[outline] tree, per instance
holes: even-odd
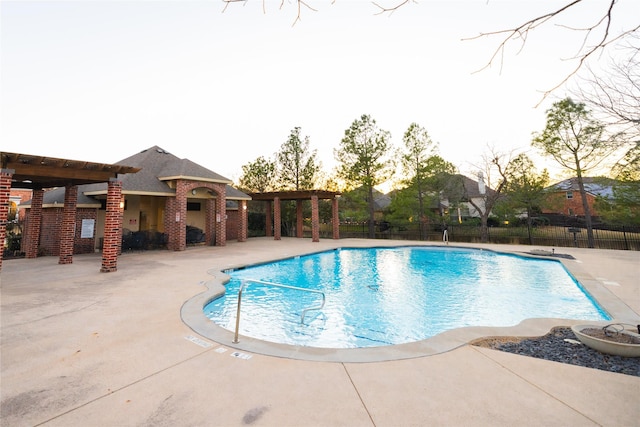
[[[613,200],[600,198],[596,202],[596,206],[601,215],[606,221],[625,225],[636,224],[640,224],[640,141],[638,141],[614,167],[612,170],[612,174],[615,179],[612,186]]]
[[[284,190],[292,190],[313,189],[320,170],[320,166],[316,160],[317,154],[317,150],[310,150],[310,143],[308,135],[301,139],[300,135],[301,127],[295,127],[291,132],[286,142],[282,144],[280,151],[276,154],[277,164],[278,185]]]
[[[536,173],[536,169],[534,164],[526,154],[520,154],[511,161],[508,165],[505,172],[507,179],[504,191],[506,200],[509,207],[517,209],[524,209],[527,216],[527,227],[530,244],[533,244],[531,237],[531,232],[532,218],[534,210],[538,210],[545,202],[547,196],[545,190],[549,183],[549,174],[545,168],[540,175]]]
[[[586,71],[580,77],[578,83],[572,93],[575,97],[583,102],[593,110],[599,117],[609,125],[615,125],[618,130],[623,130],[630,140],[640,140],[640,37],[629,38],[629,43],[619,49],[621,56],[617,57],[610,57],[608,63],[599,71],[595,71],[590,67],[586,67]]]
[[[375,186],[385,182],[392,176],[394,164],[390,154],[390,132],[379,129],[375,120],[368,115],[362,115],[360,119],[356,119],[346,131],[338,149],[334,149],[334,155],[338,163],[337,171],[338,177],[344,181],[349,190],[362,185],[367,193],[367,200],[369,211],[369,238],[375,238],[374,207],[373,190]]]
[[[633,182],[640,182],[640,139],[626,152],[622,159],[617,162],[612,169],[612,173],[615,178],[622,181]]]
[[[438,155],[432,155],[420,162],[420,179],[416,179],[416,176],[410,176],[401,183],[405,186],[395,192],[391,201],[389,218],[394,221],[420,221],[420,231],[421,239],[424,235],[424,229],[429,218],[444,221],[443,213],[440,209],[442,197],[446,197],[449,202],[455,204],[460,199],[461,191],[455,191],[457,182],[456,174],[457,170],[455,166]],[[428,207],[434,204],[439,207],[437,211],[429,210]]]
[[[439,155],[433,155],[428,158],[425,167],[426,176],[424,181],[427,192],[434,195],[440,205],[440,198],[445,194],[450,204],[457,204],[462,196],[461,183],[459,177],[457,167],[452,163],[447,161]],[[441,217],[444,212],[439,212]]]
[[[239,187],[248,192],[261,192],[272,191],[274,187],[276,175],[275,174],[275,162],[269,160],[261,156],[254,161],[242,166],[243,173],[239,180]]]
[[[640,225],[640,181],[614,181],[612,187],[612,198],[598,197],[595,203],[595,207],[604,221],[611,224],[616,224],[624,226],[633,225],[637,226]]]
[[[623,134],[629,145],[625,149],[621,157],[612,170],[612,177],[618,180],[627,181],[640,181],[640,36],[629,37],[629,42],[619,50],[626,55],[623,59],[611,58],[603,71],[597,72],[590,67],[586,68],[586,75],[582,75],[576,89],[571,92],[590,107],[599,118],[607,123],[608,127]]]
[[[296,8],[297,12],[293,25],[294,25],[301,20],[303,8],[313,12],[318,10],[312,6],[310,0],[296,0],[289,2],[281,0],[279,5],[279,9],[283,9],[285,3],[294,3]],[[378,8],[378,14],[387,13],[391,13],[408,3],[412,2],[416,3],[416,0],[391,0],[391,6],[382,6],[376,2],[372,2],[374,6]],[[237,3],[245,4],[248,0],[222,0],[224,4],[223,13],[230,4]],[[262,0],[262,5],[263,13],[266,13],[267,4],[266,0]],[[330,1],[334,4],[336,0]]]
[[[489,237],[488,228],[488,219],[494,207],[500,199],[508,181],[506,170],[511,160],[505,154],[497,153],[494,148],[489,147],[489,152],[483,155],[483,164],[479,165],[478,182],[480,197],[476,200],[468,194],[465,197],[468,201],[480,215],[481,223],[481,242],[486,243]]]
[[[587,21],[578,28],[574,25],[556,24],[569,31],[582,32],[584,36],[582,45],[577,49],[577,53],[571,58],[576,64],[574,69],[552,88],[544,92],[543,100],[552,92],[567,82],[580,70],[588,65],[588,60],[593,57],[622,41],[635,37],[640,28],[639,24],[632,24],[630,28],[621,26],[615,18],[614,10],[623,0],[610,0],[589,5]],[[524,49],[526,41],[533,31],[548,23],[552,22],[562,16],[566,16],[571,11],[578,10],[581,3],[587,3],[582,0],[567,0],[564,4],[541,15],[527,19],[523,22],[511,28],[483,33],[466,40],[470,40],[494,36],[504,36],[483,70],[489,67],[497,60],[502,64],[506,46],[513,42],[521,43],[520,50]]]
[[[605,138],[605,126],[600,122],[592,118],[591,113],[586,107],[584,103],[575,103],[570,97],[553,104],[552,108],[547,111],[547,122],[544,131],[535,135],[531,145],[541,150],[544,154],[553,158],[560,166],[573,172],[576,176],[585,214],[585,219],[589,248],[594,247],[594,240],[591,213],[587,200],[583,177],[585,173],[592,171],[602,163],[606,158],[617,150],[620,145],[616,136]]]
[[[369,206],[368,199],[369,201],[368,191],[363,187],[358,187],[348,191],[343,192],[340,199],[340,215],[346,220],[350,222],[365,222],[369,217]]]
[[[414,187],[419,205],[418,218],[421,222],[424,218],[425,211],[424,207],[425,185],[428,177],[427,162],[429,156],[435,152],[437,146],[431,139],[427,131],[416,123],[411,123],[403,137],[404,146],[404,150],[401,154],[401,163],[407,186]]]
[[[625,0],[609,0],[598,3],[588,3],[587,16],[588,21],[579,27],[563,23],[555,24],[567,30],[584,33],[582,45],[578,47],[577,52],[571,59],[576,61],[576,67],[559,83],[553,88],[545,92],[543,99],[565,83],[581,69],[587,63],[589,58],[605,50],[620,41],[630,37],[635,37],[640,26],[632,23],[630,27],[623,27],[616,18],[618,15],[614,13]],[[520,50],[522,50],[530,34],[541,27],[570,14],[586,4],[586,0],[567,0],[559,7],[555,7],[547,12],[530,18],[510,28],[482,33],[476,36],[463,40],[471,40],[495,36],[503,36],[502,40],[483,69],[490,67],[497,61],[502,64],[506,47],[513,42],[517,42],[521,44]],[[379,14],[392,14],[399,9],[410,4],[417,4],[418,0],[379,0],[371,2]],[[293,25],[300,21],[303,8],[314,12],[318,10],[312,6],[310,0],[295,0],[288,2],[282,0],[279,6],[282,10],[286,3],[294,3],[297,12]],[[239,3],[244,4],[249,0],[222,0],[224,4],[224,11],[231,3]],[[262,0],[263,12],[266,13],[266,0]],[[626,0],[627,5],[638,0]],[[331,5],[339,0],[332,0]]]
[[[281,146],[279,151],[275,154],[276,162],[277,189],[287,191],[309,190],[314,188],[317,181],[320,177],[320,163],[316,160],[318,151],[310,149],[310,140],[308,136],[301,137],[301,127],[294,127],[287,139]],[[283,232],[287,235],[293,235],[297,224],[297,209],[298,203],[302,203],[303,210],[310,213],[311,207],[306,203],[290,201],[281,204],[281,217]]]

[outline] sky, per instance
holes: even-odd
[[[532,133],[544,130],[546,109],[568,93],[560,90],[543,100],[543,92],[556,86],[576,65],[574,58],[584,36],[566,28],[593,24],[593,11],[609,3],[602,0],[585,0],[578,10],[531,33],[525,43],[508,44],[503,57],[484,70],[502,39],[498,36],[467,40],[483,33],[507,29],[568,2],[561,0],[507,1],[461,0],[409,2],[391,14],[379,14],[374,3],[364,0],[305,0],[315,11],[302,7],[299,21],[294,0],[251,0],[225,5],[222,0],[138,1],[1,1],[0,6],[0,150],[112,164],[155,145],[181,158],[187,158],[238,183],[243,166],[262,156],[271,159],[295,127],[301,128],[328,174],[336,165],[334,153],[350,124],[364,114],[370,115],[380,128],[390,132],[392,146],[401,146],[404,132],[413,121],[426,129],[439,148],[439,154],[471,177],[489,147],[504,153],[528,152],[538,168],[549,167],[553,177],[561,178],[554,165],[530,149]],[[617,24],[623,26],[640,13],[640,3],[621,1]],[[399,5],[399,0],[378,0],[378,5]]]

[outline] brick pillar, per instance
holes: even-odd
[[[77,185],[67,185],[65,188],[62,223],[60,228],[59,245],[59,264],[71,264],[73,261],[73,255],[75,238],[76,226],[77,194]]]
[[[302,238],[303,236],[303,201],[301,200],[296,200],[296,237],[298,238]]]
[[[106,206],[103,247],[102,252],[102,263],[100,272],[113,272],[117,271],[117,261],[118,255],[121,251],[122,241],[122,227],[124,204],[124,200],[122,196],[122,182],[112,178],[108,183]]]
[[[0,172],[0,243],[2,243],[2,247],[0,247],[0,272],[2,268],[2,262],[4,250],[4,244],[6,233],[6,223],[8,218],[10,193],[12,177],[15,171],[11,169],[1,169]]]
[[[215,224],[216,236],[216,246],[226,246],[226,188],[224,184],[219,184],[218,187],[216,203],[216,220]]]
[[[269,200],[265,202],[266,207],[265,209],[266,225],[265,223],[266,231],[266,236],[269,237],[273,236],[273,222],[272,213],[273,207],[272,202]]]
[[[167,250],[176,250],[177,244],[177,238],[175,229],[176,207],[176,201],[174,197],[165,197],[165,206],[164,227],[165,233],[167,236]]]
[[[275,197],[274,200],[274,240],[281,240],[281,203],[279,197]]]
[[[25,247],[25,258],[36,258],[38,254],[38,250],[40,237],[40,232],[42,220],[42,211],[44,190],[40,189],[34,189],[32,193],[31,205],[27,219],[26,233],[27,241]]]
[[[247,240],[248,230],[248,222],[247,201],[245,200],[239,201],[238,224],[238,242],[244,242]]]
[[[207,245],[214,246],[216,243],[216,232],[215,221],[216,203],[216,199],[212,198],[205,201],[205,237]]]
[[[312,227],[312,242],[319,242],[319,216],[318,195],[311,195]]]
[[[339,239],[339,228],[340,222],[339,218],[338,199],[336,196],[332,201],[332,234],[333,239]]]
[[[175,235],[173,251],[182,251],[186,250],[186,227],[187,205],[187,191],[186,182],[179,180],[176,187],[175,204],[175,213],[172,218],[169,218],[171,224],[170,233]]]

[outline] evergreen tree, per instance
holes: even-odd
[[[362,115],[361,118],[355,120],[346,131],[338,149],[334,149],[334,156],[339,163],[337,171],[338,177],[344,181],[348,189],[352,189],[362,185],[366,191],[369,214],[369,238],[375,238],[374,206],[373,190],[375,186],[383,183],[389,180],[393,173],[394,164],[390,148],[390,132],[378,128],[376,121],[368,115]]]

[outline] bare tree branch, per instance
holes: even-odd
[[[392,7],[384,7],[373,1],[372,2],[376,7],[380,9],[376,14],[377,15],[388,13],[390,15],[403,6],[410,2],[417,3],[416,0],[404,0]]]
[[[372,4],[380,10],[374,14],[378,15],[386,13],[391,14],[405,5],[409,3],[417,3],[417,0],[397,0],[398,2],[395,6],[389,7],[385,7],[372,0]],[[292,25],[294,25],[302,19],[302,10],[303,6],[316,13],[318,11],[305,0],[294,0],[296,5],[297,13]],[[246,4],[249,0],[221,0],[224,3],[223,14],[227,9],[230,3],[242,3]],[[281,0],[279,8],[282,10],[288,0]],[[262,0],[263,13],[266,13],[266,0]],[[334,4],[339,0],[331,0],[330,3]]]
[[[293,27],[297,22],[301,21],[302,13],[302,8],[305,7],[312,11],[317,12],[317,9],[311,6],[307,1],[303,0],[295,0],[297,10],[297,14],[292,25]],[[230,3],[242,3],[246,4],[249,0],[221,0],[224,3],[223,14],[227,9]],[[286,4],[286,0],[281,0],[280,2],[279,9],[282,10]],[[266,14],[266,0],[262,0],[262,5],[263,13]],[[331,4],[335,4],[336,0],[331,0]]]
[[[317,12],[317,10],[310,6],[305,2],[302,0],[297,0],[297,7],[298,11],[297,16],[295,20],[292,25],[292,26],[296,24],[297,22],[301,20],[301,7],[304,6],[311,10],[315,12]]]
[[[636,128],[635,138],[640,139],[640,36],[634,36],[624,48],[624,52],[628,54],[623,60],[611,58],[608,68],[604,71],[598,72],[589,67],[585,67],[587,75],[580,78],[580,82],[572,92],[575,96],[588,104],[609,123],[623,128],[629,126]]]
[[[562,86],[577,74],[579,70],[587,66],[587,61],[598,52],[602,52],[610,46],[628,36],[633,35],[640,29],[640,25],[612,34],[613,13],[615,5],[622,0],[609,0],[605,3],[606,7],[594,24],[583,28],[575,28],[560,24],[555,24],[570,31],[584,32],[584,39],[575,56],[567,59],[577,61],[576,66],[561,80],[554,87],[544,90],[537,107],[553,92]],[[473,73],[477,73],[491,67],[494,63],[499,62],[501,72],[505,61],[504,56],[506,47],[517,40],[521,43],[518,54],[524,49],[530,33],[573,8],[585,0],[568,0],[566,4],[559,8],[528,20],[513,28],[481,33],[477,36],[461,39],[466,41],[495,36],[504,36],[485,66]],[[371,2],[378,10],[377,15],[386,13],[391,14],[409,3],[417,3],[417,0],[396,0],[394,6],[384,6],[375,0]],[[296,4],[297,13],[292,26],[301,20],[303,7],[315,12],[317,10],[309,4],[308,0],[288,0]],[[246,3],[250,0],[222,0],[225,4],[223,12],[230,3]],[[588,46],[589,39],[594,33],[597,38],[595,44]],[[280,10],[284,7],[287,0],[280,0]],[[266,12],[266,0],[263,0],[263,12]],[[338,0],[331,0],[332,5]],[[598,30],[602,34],[597,34]]]
[[[614,7],[619,0],[609,0],[606,10],[602,12],[601,16],[593,25],[583,28],[573,28],[562,25],[557,25],[572,31],[580,31],[585,32],[584,41],[577,53],[572,59],[578,61],[576,67],[555,86],[544,91],[542,98],[538,104],[542,103],[551,93],[566,83],[582,68],[586,66],[587,60],[597,52],[602,51],[613,44],[628,36],[633,34],[640,29],[640,25],[628,30],[624,30],[616,35],[612,35],[611,30],[613,18],[612,16]],[[494,51],[487,64],[476,72],[484,70],[490,67],[499,60],[501,72],[504,61],[504,53],[508,44],[519,40],[521,44],[519,51],[523,50],[530,33],[582,2],[584,0],[573,0],[560,8],[545,14],[532,18],[513,28],[483,33],[473,37],[462,39],[466,41],[498,35],[506,35],[502,41]],[[588,38],[597,31],[603,31],[594,45],[587,47]]]

